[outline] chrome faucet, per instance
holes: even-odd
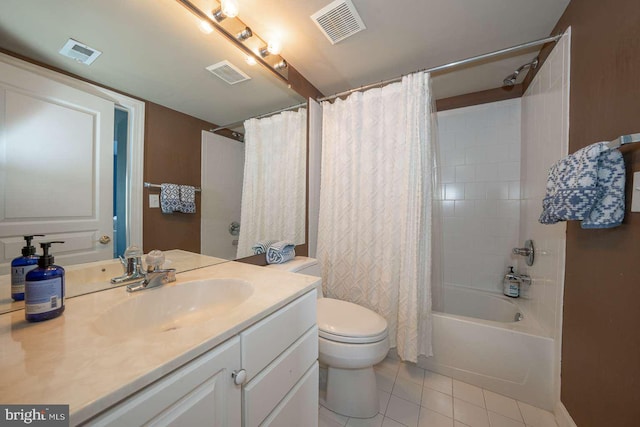
[[[159,286],[167,283],[176,281],[176,269],[172,268],[164,269],[154,268],[150,266],[145,275],[143,280],[127,285],[126,288],[127,292],[134,292]]]
[[[145,278],[145,274],[141,258],[142,254],[141,250],[135,246],[130,246],[125,252],[124,257],[120,256],[119,258],[124,269],[124,275],[110,279],[112,284],[120,284],[126,282]]]

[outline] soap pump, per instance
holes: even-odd
[[[49,254],[49,249],[53,243],[64,243],[63,241],[41,242],[40,245],[44,253],[38,260],[38,267],[32,270],[26,275],[25,290],[25,316],[27,321],[36,322],[51,319],[57,317],[62,314],[64,310],[65,278],[65,272],[62,267],[54,265],[54,256]]]
[[[22,256],[14,259],[11,263],[11,298],[15,301],[20,301],[24,300],[25,277],[27,273],[37,267],[38,257],[36,254],[36,248],[31,243],[34,237],[38,236],[41,237],[45,235],[26,235],[28,236],[23,236],[26,244],[22,249]]]
[[[515,298],[519,297],[520,291],[520,279],[519,281],[518,276],[514,271],[514,267],[509,265],[509,271],[505,274],[503,286],[503,294],[510,297]]]

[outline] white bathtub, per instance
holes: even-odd
[[[433,356],[418,360],[419,366],[549,410],[553,410],[555,402],[553,384],[553,340],[545,336],[537,323],[517,304],[518,300],[497,294],[454,286],[445,286],[443,290],[444,312],[433,312]],[[521,316],[523,320],[515,321]]]

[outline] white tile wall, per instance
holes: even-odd
[[[556,366],[558,382],[556,389],[556,400],[559,400],[559,381],[562,309],[565,262],[566,223],[562,222],[554,225],[543,225],[538,222],[549,168],[568,153],[570,34],[569,31],[557,44],[522,98],[522,162],[521,166],[522,194],[520,233],[521,240],[533,239],[536,251],[534,266],[528,267],[522,259],[518,264],[518,270],[532,276],[533,283],[521,299],[527,310],[533,314],[550,337],[555,338],[556,350]]]
[[[443,191],[442,209],[444,234],[444,283],[471,287],[501,293],[502,279],[508,265],[513,265],[515,261],[511,256],[511,249],[518,245],[518,236],[520,209],[520,155],[521,99],[503,101],[446,111],[438,113],[440,145],[442,165],[441,176]]]

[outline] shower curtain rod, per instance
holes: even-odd
[[[472,63],[486,59],[491,58],[512,52],[525,49],[552,42],[557,42],[562,36],[562,34],[532,41],[495,51],[475,56],[434,67],[417,71],[425,73],[440,71]],[[365,85],[329,96],[317,99],[320,102],[335,99],[342,96],[348,95],[354,92],[370,89],[375,87],[379,87],[402,80],[403,76]]]
[[[248,118],[238,122],[236,122],[213,129],[211,132],[215,132],[219,130],[233,128],[238,126],[242,124],[247,120],[254,119],[258,119],[266,117],[280,113],[286,111],[302,107],[307,105],[307,101],[299,104],[291,106],[275,111],[256,116]]]

